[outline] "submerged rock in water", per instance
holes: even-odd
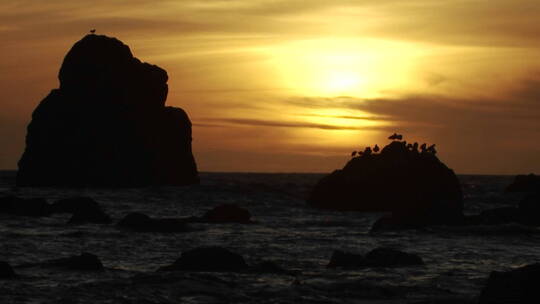
[[[276,274],[289,275],[295,275],[298,273],[297,272],[284,269],[273,261],[263,261],[258,264],[252,268],[252,271],[256,273]]]
[[[397,250],[390,248],[380,247],[371,251],[366,254],[365,258],[368,264],[372,267],[390,267],[405,266],[420,265],[424,265],[422,258],[417,255]]]
[[[27,268],[39,266],[40,267],[56,267],[63,268],[68,270],[87,271],[101,271],[104,269],[102,264],[100,260],[96,255],[89,253],[84,252],[79,255],[67,257],[68,258],[62,258],[36,263],[23,264],[17,267]]]
[[[497,225],[514,223],[529,226],[540,226],[540,194],[534,193],[535,194],[530,194],[521,200],[518,207],[504,207],[484,210],[479,215],[465,216],[465,225]]]
[[[73,214],[81,210],[91,210],[102,209],[96,201],[89,197],[70,197],[72,198],[61,199],[51,204],[50,208],[52,213],[69,213]]]
[[[203,217],[200,218],[200,221],[214,223],[238,223],[245,224],[252,223],[251,219],[251,215],[249,211],[234,204],[222,204],[206,212]]]
[[[497,225],[509,223],[521,223],[521,213],[519,209],[515,207],[499,207],[501,208],[488,209],[483,211],[478,215],[467,216],[465,219],[465,224],[471,225]]]
[[[536,192],[538,193],[531,194],[522,199],[519,204],[519,209],[522,215],[522,222],[529,225],[540,226],[540,192]]]
[[[0,279],[12,279],[16,277],[16,275],[14,271],[10,265],[6,262],[2,261],[0,261]]]
[[[96,255],[88,253],[83,253],[77,256],[72,256],[67,258],[63,258],[47,262],[46,264],[52,266],[65,268],[70,270],[91,271],[100,271],[104,269],[102,263]]]
[[[327,266],[329,268],[343,267],[346,268],[353,268],[366,267],[366,263],[365,259],[363,255],[359,254],[348,253],[340,250],[335,250],[332,254],[331,258]]]
[[[104,211],[100,209],[92,209],[86,210],[76,211],[69,220],[67,224],[80,224],[89,223],[104,224],[108,224],[112,222],[111,218]]]
[[[51,214],[50,206],[45,199],[41,198],[20,198],[13,196],[0,197],[0,213],[15,215],[20,216],[25,216],[38,217],[47,216]]]
[[[332,268],[338,267],[349,268],[376,267],[398,267],[403,266],[424,265],[422,258],[417,255],[385,247],[380,247],[368,252],[365,256],[358,254],[348,253],[338,250],[334,251],[327,267]]]
[[[179,219],[170,218],[160,219],[153,219],[146,215],[138,212],[134,212],[125,216],[117,225],[120,227],[130,229],[134,231],[141,232],[165,232],[163,233],[172,232],[185,232],[189,231],[188,225],[185,220]]]
[[[73,198],[63,199],[56,202],[51,205],[51,209],[56,213],[71,213],[73,214],[67,224],[78,224],[91,223],[106,224],[111,223],[111,219],[103,210],[99,204],[89,197],[75,197]]]
[[[172,265],[160,268],[162,270],[200,271],[213,272],[238,272],[247,270],[248,266],[242,256],[220,247],[200,247],[195,249],[183,252],[182,253],[180,258],[175,261]]]
[[[527,175],[517,175],[512,183],[506,189],[507,192],[540,192],[540,176],[533,174]]]
[[[25,150],[19,162],[17,186],[107,186],[184,185],[198,182],[198,175],[191,147],[191,122],[183,109],[165,106],[168,89],[166,71],[154,65],[143,63],[133,56],[128,46],[117,39],[99,35],[87,35],[73,46],[66,56],[59,73],[60,88],[52,90],[35,110],[28,128]]]
[[[308,205],[319,208],[346,211],[377,212],[391,212],[395,221],[404,224],[419,224],[419,225],[460,223],[463,219],[463,197],[460,184],[454,172],[438,159],[433,151],[425,150],[420,152],[407,146],[405,142],[394,141],[377,153],[369,151],[351,159],[342,170],[337,170],[321,179],[314,188],[308,199]]]
[[[540,282],[540,263],[529,265],[506,272],[499,272],[495,271],[490,274],[486,287],[482,291],[479,302],[481,304],[492,304],[515,303],[529,304],[540,303],[540,294],[538,290],[538,282]]]

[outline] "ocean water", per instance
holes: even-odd
[[[508,269],[540,261],[540,230],[514,225],[463,227],[434,227],[422,230],[376,233],[369,233],[371,225],[381,214],[346,213],[312,209],[305,205],[305,199],[311,188],[323,175],[317,174],[201,173],[201,185],[182,187],[154,187],[135,189],[87,189],[13,188],[15,172],[0,172],[0,195],[13,194],[22,197],[44,197],[50,201],[75,196],[90,196],[100,203],[115,222],[130,212],[139,211],[154,217],[183,217],[202,214],[213,207],[223,203],[235,203],[249,210],[257,223],[251,225],[229,224],[192,224],[193,232],[171,234],[155,233],[135,233],[117,229],[114,225],[66,225],[70,215],[57,215],[41,218],[20,217],[0,215],[0,260],[7,261],[13,266],[89,252],[98,255],[107,271],[99,273],[85,273],[41,267],[15,268],[20,277],[16,280],[0,282],[0,303],[415,303],[425,301],[429,303],[475,303],[491,271]],[[157,272],[158,268],[173,263],[184,250],[211,245],[221,246],[242,255],[251,266],[263,261],[272,261],[296,274]],[[388,246],[420,255],[426,266],[395,268],[371,268],[351,270],[327,269],[326,266],[334,249],[363,253],[380,246]],[[491,208],[516,205],[523,195],[504,193],[504,188],[513,180],[512,176],[459,176],[464,191],[466,214],[472,214]]]

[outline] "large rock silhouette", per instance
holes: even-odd
[[[337,170],[321,179],[311,193],[307,203],[314,207],[345,211],[378,212],[392,212],[392,218],[385,218],[385,222],[393,226],[411,226],[431,224],[448,224],[459,223],[463,221],[463,199],[460,185],[455,173],[439,160],[434,153],[426,150],[421,152],[401,141],[393,141],[378,153],[365,153],[350,160],[343,169]]]
[[[165,106],[168,90],[166,71],[157,66],[142,62],[133,56],[128,46],[115,38],[99,35],[87,35],[73,46],[66,56],[59,73],[60,88],[52,90],[33,112],[26,139],[26,148],[19,162],[17,185],[22,186],[111,186],[184,185],[198,182],[198,174],[191,147],[191,123],[186,113],[179,108]]]
[[[540,177],[532,173],[528,175],[517,175],[512,183],[506,189],[507,192],[540,192]]]

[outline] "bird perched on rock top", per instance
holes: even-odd
[[[379,152],[380,149],[378,145],[376,144],[373,149],[373,150],[375,153]]]
[[[95,34],[96,30],[97,29],[91,29],[90,32],[91,34]]]
[[[396,133],[392,134],[392,135],[387,138],[393,140],[397,139],[398,134]]]
[[[366,147],[363,153],[365,155],[369,155],[373,152],[372,151],[370,147]]]
[[[352,151],[351,155],[352,157],[356,156],[357,152],[358,151]]]
[[[437,153],[435,149],[435,144],[432,145],[427,148],[428,153],[429,152],[435,154]]]
[[[426,143],[422,144],[420,147],[422,152],[425,152],[426,150],[426,145],[427,147]]]
[[[397,134],[396,137],[397,140],[402,140],[403,138],[403,136],[401,134]]]
[[[416,141],[413,145],[413,151],[419,152],[418,151],[418,146],[419,146],[417,142]]]

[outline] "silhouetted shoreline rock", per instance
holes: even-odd
[[[45,267],[62,268],[67,270],[80,271],[103,271],[104,269],[103,265],[99,258],[95,254],[84,252],[79,255],[72,256],[64,258],[55,259],[37,263],[32,263],[24,264],[17,267],[24,268],[29,268],[38,266],[41,267]]]
[[[19,216],[42,217],[50,216],[54,214],[63,213],[73,214],[67,224],[77,224],[92,223],[107,224],[111,222],[111,218],[104,212],[99,204],[89,197],[78,197],[62,199],[50,204],[43,198],[21,198],[13,196],[7,196],[5,197],[0,197],[0,215],[1,213]]]
[[[21,198],[13,196],[7,196],[5,197],[0,197],[0,213],[9,214],[19,216],[39,217],[48,216],[51,214],[50,206],[45,199],[41,198]]]
[[[294,271],[287,270],[283,268],[274,262],[272,261],[263,261],[250,269],[255,273],[277,274],[288,275],[297,275],[298,273]]]
[[[514,180],[506,189],[507,192],[540,192],[540,176],[533,174],[527,175],[517,175]]]
[[[499,272],[495,271],[490,274],[486,287],[482,290],[479,302],[479,304],[521,303],[526,304],[540,303],[540,294],[538,288],[538,282],[540,282],[540,263],[529,265],[505,272]]]
[[[202,217],[193,219],[194,221],[210,223],[233,223],[248,224],[252,223],[251,216],[250,212],[246,209],[242,208],[235,204],[222,204],[212,209],[207,211]]]
[[[405,266],[424,265],[422,258],[414,254],[408,253],[390,248],[382,247],[378,247],[369,252],[365,255],[344,252],[339,250],[334,251],[327,267],[332,268],[340,267],[345,268],[383,267],[396,267]]]
[[[106,214],[98,203],[91,198],[87,197],[74,197],[56,201],[50,206],[52,213],[69,213],[73,214],[67,224],[82,224],[87,223],[108,224],[112,222],[111,218]]]
[[[244,259],[241,255],[232,252],[224,248],[218,247],[200,247],[194,249],[182,252],[181,256],[172,265],[163,267],[159,270],[174,271],[193,271],[216,272],[238,272],[245,271],[249,268]]]
[[[394,226],[421,226],[435,224],[458,224],[463,222],[463,197],[460,184],[454,172],[439,160],[435,154],[434,145],[427,148],[425,144],[421,146],[422,152],[418,152],[418,144],[408,145],[403,141],[393,141],[382,149],[380,153],[373,153],[371,149],[367,149],[351,159],[342,170],[337,170],[321,179],[314,188],[307,201],[309,205],[318,208],[345,211],[376,212],[392,212],[391,221]]]
[[[72,225],[89,223],[102,224],[110,224],[112,221],[110,217],[101,209],[91,209],[87,210],[79,210],[75,212],[69,220],[68,224]]]
[[[52,90],[35,110],[28,128],[25,150],[19,162],[17,186],[118,187],[129,187],[151,185],[183,185],[197,183],[199,179],[191,147],[191,122],[183,109],[164,106],[168,91],[166,71],[154,65],[143,63],[133,56],[128,46],[117,39],[99,35],[87,35],[73,46],[66,56],[59,73],[60,88]]]
[[[503,224],[514,223],[529,226],[540,226],[540,194],[534,193],[526,196],[520,201],[518,207],[503,207],[484,210],[480,214],[476,215],[466,216],[464,223],[466,225],[499,225]]]
[[[0,280],[3,279],[12,279],[16,277],[16,275],[13,269],[7,262],[1,261],[0,262]]]
[[[148,215],[136,212],[134,212],[125,216],[117,225],[119,227],[129,229],[138,232],[161,232],[165,233],[184,232],[188,232],[189,228],[186,222],[186,220],[182,219],[169,218],[159,219],[151,219]]]
[[[101,209],[98,203],[93,199],[89,197],[69,197],[71,198],[66,198],[58,200],[51,204],[50,209],[52,213],[67,213],[72,214],[78,211],[85,210],[90,210]]]

